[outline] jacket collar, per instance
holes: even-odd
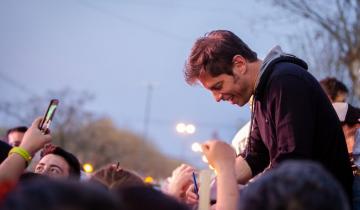
[[[280,47],[281,46],[275,46],[275,47],[271,49],[267,56],[265,58],[261,66],[259,72],[260,70],[259,75],[256,81],[255,86],[254,97],[256,98],[263,94],[268,79],[272,73],[275,65],[281,62],[286,62],[295,64],[300,66],[307,70],[308,69],[308,65],[302,60],[293,55],[284,53],[283,52]]]

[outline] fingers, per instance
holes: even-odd
[[[38,128],[40,124],[43,119],[42,117],[37,117],[33,122],[31,126],[31,127],[35,127]]]
[[[199,198],[198,194],[194,193],[194,185],[192,185],[194,184],[190,185],[186,191],[186,203],[189,204],[193,204],[197,203]]]
[[[196,204],[198,201],[198,199],[191,197],[187,197],[186,202],[187,204],[192,205]]]
[[[185,164],[182,164],[174,170],[171,177],[168,180],[168,192],[176,197],[184,197],[186,190],[192,183],[192,174],[195,169],[194,168],[190,166]]]
[[[209,151],[210,148],[209,143],[210,142],[205,142],[207,143],[201,144],[202,151],[205,152]]]
[[[176,179],[178,177],[186,176],[190,174],[194,171],[194,168],[188,165],[184,164],[181,165],[173,171],[172,176],[172,178]]]
[[[50,134],[50,129],[46,128],[44,132],[45,135]]]

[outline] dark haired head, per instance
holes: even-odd
[[[19,132],[24,133],[26,132],[28,128],[25,126],[20,126],[12,128],[11,128],[7,130],[7,138],[9,134],[13,132]]]
[[[0,141],[0,162],[1,164],[3,160],[4,161],[8,156],[8,154],[12,147],[7,143],[1,140]]]
[[[80,179],[80,173],[81,169],[79,160],[71,153],[61,148],[61,147],[50,144],[46,144],[40,154],[41,158],[49,154],[52,154],[60,156],[65,159],[69,166],[69,172],[70,176],[76,179]]]
[[[334,77],[327,77],[320,81],[320,83],[321,85],[324,90],[331,100],[333,102],[346,102],[344,101],[336,101],[337,97],[341,94],[348,94],[348,89],[345,85],[345,84],[338,80]]]
[[[307,161],[286,161],[278,167],[261,176],[241,192],[240,197],[240,210],[262,210],[264,209],[271,210],[349,210],[348,200],[346,198],[344,190],[328,172],[318,164]]]
[[[133,172],[129,170],[120,167],[115,164],[111,164],[101,168],[92,175],[91,180],[95,180],[99,181],[104,184],[110,189],[117,189],[135,186],[145,186],[145,184],[140,176]]]
[[[19,146],[21,144],[22,140],[23,137],[25,132],[26,132],[28,128],[24,126],[18,126],[20,127],[15,127],[8,130],[7,133],[6,138],[8,143],[13,146]]]
[[[215,30],[198,39],[193,46],[189,57],[186,63],[184,72],[186,81],[190,84],[194,84],[197,80],[203,70],[208,73],[214,77],[218,76],[222,74],[227,74],[232,75],[233,59],[235,55],[240,55],[250,62],[255,62],[257,59],[257,54],[250,49],[240,38],[230,31],[224,30]]]

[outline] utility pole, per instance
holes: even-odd
[[[147,91],[145,104],[144,121],[143,134],[145,141],[147,138],[148,134],[148,130],[150,122],[151,105],[152,93],[154,86],[153,84],[149,82],[147,85]]]

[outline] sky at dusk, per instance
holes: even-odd
[[[75,91],[87,91],[96,97],[85,107],[99,115],[111,117],[118,127],[127,129],[140,134],[144,132],[144,113],[149,84],[153,85],[151,96],[148,130],[147,134],[149,141],[165,153],[174,157],[183,159],[196,165],[200,165],[200,155],[190,151],[190,144],[195,141],[202,142],[210,138],[215,133],[226,142],[230,142],[238,129],[250,118],[249,106],[237,107],[225,102],[217,103],[207,91],[200,86],[191,87],[184,82],[183,71],[185,61],[195,40],[207,32],[217,29],[231,30],[241,38],[262,58],[275,45],[280,44],[285,51],[293,51],[292,47],[289,43],[289,36],[297,30],[293,24],[277,18],[280,11],[266,1],[238,0],[184,0],[180,1],[170,0],[64,0],[60,1],[50,0],[2,0],[0,4],[0,87],[2,100],[9,102],[28,98],[32,94],[43,95],[49,90],[60,90],[68,87]],[[176,133],[175,126],[177,122],[193,123],[197,127],[195,134],[186,136]],[[13,126],[11,117],[1,115],[1,126]]]

